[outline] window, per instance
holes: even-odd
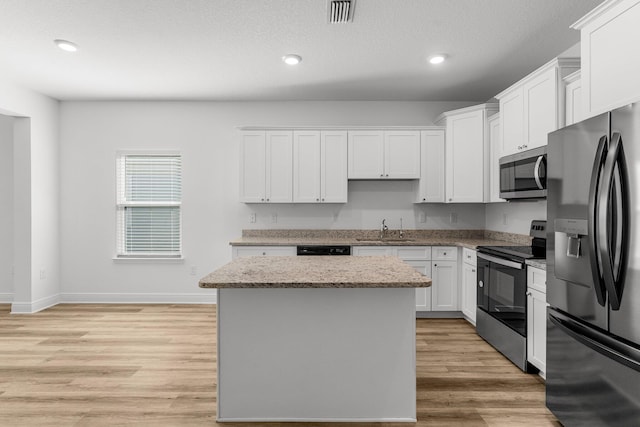
[[[181,156],[177,154],[119,154],[117,163],[117,257],[122,258],[130,257],[137,258],[179,258],[181,254]]]

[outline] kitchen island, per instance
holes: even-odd
[[[289,421],[310,422],[337,421],[416,422],[415,335],[415,288],[429,286],[432,282],[395,257],[291,257],[253,257],[237,259],[203,278],[199,287],[218,289],[217,330],[217,417],[218,421]]]

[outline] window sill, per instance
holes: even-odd
[[[181,256],[179,257],[120,257],[116,256],[112,258],[114,263],[133,264],[179,264],[184,263],[185,258]]]

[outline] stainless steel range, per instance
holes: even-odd
[[[546,248],[546,221],[532,221],[529,235],[533,237],[531,246],[478,246],[477,275],[477,333],[524,371],[530,370],[526,362],[527,310],[527,278],[525,260],[545,258]]]

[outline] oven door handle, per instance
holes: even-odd
[[[478,253],[476,257],[504,266],[520,270],[524,269],[524,264],[504,259],[486,254],[482,253]]]

